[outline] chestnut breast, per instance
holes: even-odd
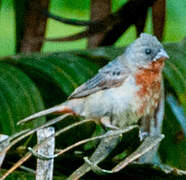
[[[142,68],[136,73],[135,77],[136,81],[136,85],[140,87],[136,94],[136,96],[138,96],[141,102],[139,102],[140,106],[139,110],[138,111],[139,116],[144,115],[152,115],[158,105],[159,99],[160,101],[161,88],[162,74],[162,70],[164,65],[164,61],[163,59],[161,60],[160,58],[160,60],[153,62],[146,68]]]

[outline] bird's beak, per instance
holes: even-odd
[[[169,57],[166,51],[162,48],[162,49],[159,50],[157,54],[154,58],[153,61],[159,60],[160,59],[164,60],[169,58]]]

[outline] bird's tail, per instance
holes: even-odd
[[[79,114],[76,110],[78,106],[79,105],[80,105],[78,101],[66,101],[66,102],[61,104],[45,110],[38,112],[27,117],[17,123],[19,125],[35,119],[37,118],[51,114],[59,114],[70,113],[74,115],[78,115]]]

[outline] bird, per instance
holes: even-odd
[[[93,119],[98,122],[106,128],[121,129],[134,124],[140,124],[142,120],[145,121],[142,128],[143,132],[148,132],[150,124],[147,120],[155,116],[155,114],[160,102],[161,96],[162,72],[165,60],[169,58],[169,57],[163,46],[155,36],[145,33],[141,33],[137,39],[127,47],[123,54],[117,57],[99,70],[97,74],[74,90],[67,100],[61,104],[55,106],[46,110],[44,110],[27,117],[19,122],[20,124],[42,116],[54,113],[64,114],[65,113],[71,113],[74,115],[90,119]]]

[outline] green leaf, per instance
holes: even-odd
[[[183,127],[181,126],[185,126],[182,124],[183,123],[178,121],[178,118],[176,118],[175,109],[174,110],[174,111],[171,109],[173,97],[169,96],[169,98],[167,98],[165,109],[165,117],[163,123],[163,134],[165,134],[165,138],[162,142],[160,146],[160,156],[163,162],[174,167],[175,167],[186,170],[186,151],[185,153],[186,147],[186,140]],[[182,122],[185,123],[186,123],[186,121]],[[181,115],[180,113],[179,117]]]
[[[185,53],[186,46],[185,39],[180,43],[170,43],[165,45],[166,48],[170,57],[170,59],[166,61],[166,65],[164,69],[164,74],[166,79],[175,92],[180,102],[184,109],[185,115],[186,115],[186,73],[186,51]]]
[[[49,81],[53,83],[59,87],[62,91],[68,95],[77,87],[89,78],[93,76],[97,71],[99,67],[95,64],[86,59],[85,58],[76,56],[69,53],[53,53],[55,54],[50,54],[42,55],[36,54],[29,56],[18,56],[10,57],[9,62],[10,62],[21,68],[24,72],[31,75],[31,76],[35,76],[43,78],[45,81]]]
[[[6,134],[10,135],[16,132],[21,129],[16,124],[19,120],[37,111],[44,109],[43,103],[40,95],[37,89],[32,81],[22,72],[18,69],[5,63],[0,63],[0,75],[1,73],[0,80],[0,115],[1,113],[0,120],[0,132]],[[45,120],[43,118],[39,120],[34,122],[34,124],[29,124],[29,127],[33,127],[33,125],[38,125],[41,121]]]

